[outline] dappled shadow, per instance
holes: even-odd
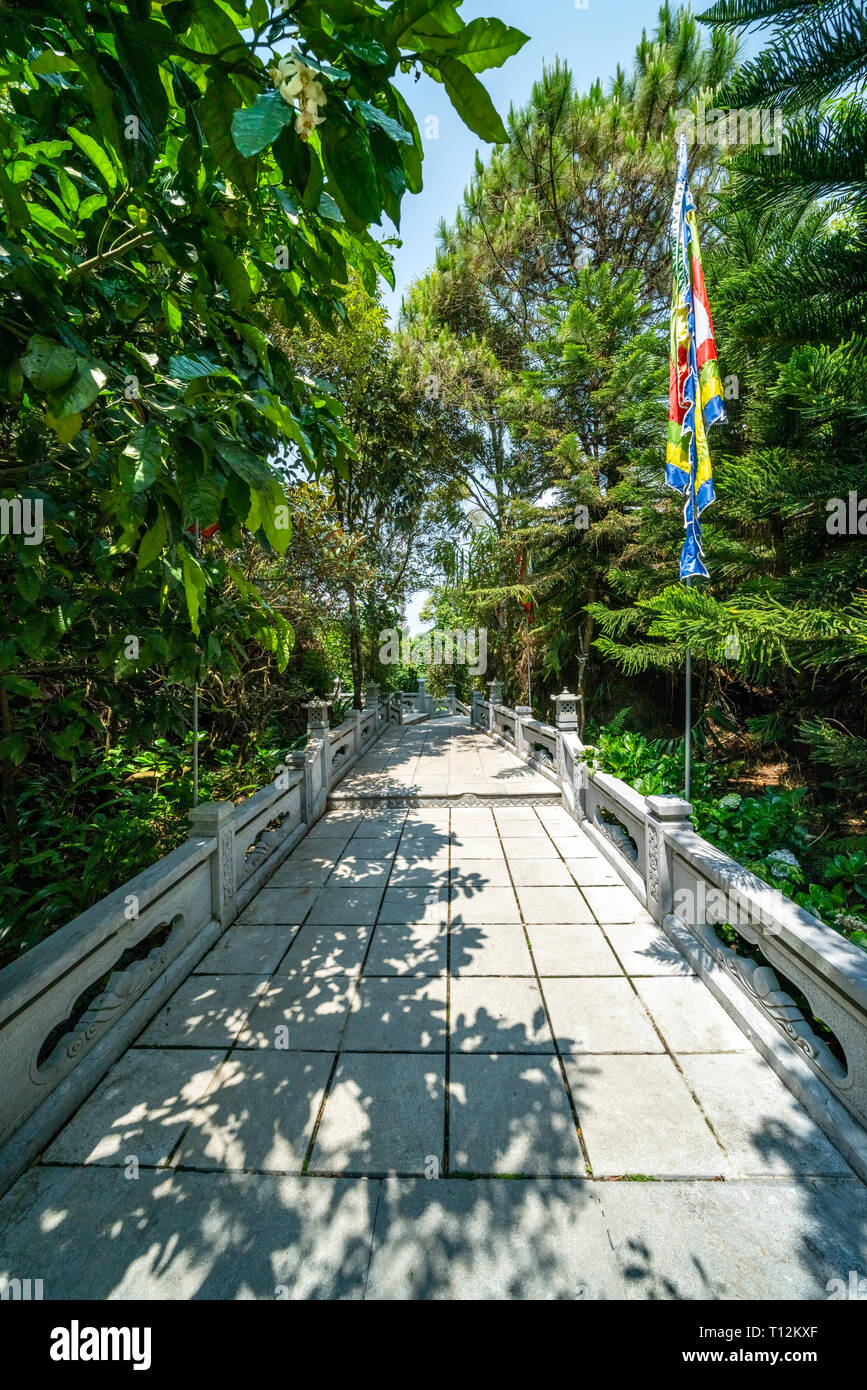
[[[0,1204],[0,1276],[43,1278],[45,1298],[697,1298],[825,1298],[827,1281],[867,1267],[864,1188],[847,1177],[819,1176],[832,1166],[811,1129],[779,1109],[749,1112],[739,1131],[738,1181],[589,1181],[577,1126],[601,1062],[586,1052],[564,1077],[539,984],[501,849],[495,854],[484,813],[463,812],[459,827],[433,812],[326,815],[251,903],[227,950],[189,979],[63,1131],[47,1161],[30,1170]],[[605,929],[630,974],[678,972],[656,929],[622,926]],[[723,1138],[734,1129],[720,1097],[738,1088],[702,1073],[703,1063],[683,1059],[686,1084]],[[558,995],[599,989],[592,978],[572,979],[557,980]],[[602,933],[590,923],[570,929],[599,952]],[[245,931],[262,970],[244,961]],[[423,725],[400,737],[425,738]]]
[[[816,1140],[801,1129],[772,1117],[747,1125],[745,1138],[764,1162],[755,1165],[766,1174],[777,1158],[789,1175],[769,1182],[747,1176],[726,1182],[604,1184],[600,1198],[628,1296],[647,1300],[690,1299],[824,1300],[845,1296],[851,1282],[849,1271],[867,1271],[867,1201],[863,1184],[853,1177],[809,1176],[815,1161]]]

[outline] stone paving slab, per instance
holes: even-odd
[[[622,976],[622,971],[615,956],[596,923],[582,924],[548,924],[530,925],[527,929],[536,966],[541,976]]]
[[[570,861],[571,871],[582,887],[609,886],[622,886],[622,878],[608,861],[600,855]]]
[[[462,856],[455,863],[452,869],[451,880],[453,889],[465,896],[480,892],[489,887],[511,887],[511,878],[509,868],[504,858],[496,858],[472,860]]]
[[[724,1176],[730,1173],[729,1162],[670,1057],[663,1055],[591,1055],[564,1057],[564,1064],[594,1176],[635,1175],[658,1177]]]
[[[593,922],[593,916],[584,897],[577,887],[529,887],[521,886],[516,889],[522,916],[527,923],[589,924]]]
[[[451,973],[453,977],[496,975],[533,977],[534,969],[523,926],[518,922],[493,924],[466,924],[453,927],[451,933]]]
[[[733,1171],[741,1176],[763,1176],[771,1174],[852,1175],[848,1164],[802,1108],[787,1087],[756,1052],[733,1054],[684,1055],[678,1059],[684,1074],[729,1155]]]
[[[237,1040],[238,1048],[258,1048],[275,1047],[283,1049],[327,1050],[331,1053],[337,1049],[354,994],[353,978],[343,974],[290,972],[272,980],[257,1002]]]
[[[371,926],[333,926],[308,923],[299,931],[281,968],[293,974],[300,973],[322,977],[332,974],[357,975],[360,970],[372,931]]]
[[[337,862],[337,855],[312,854],[299,856],[297,851],[279,867],[268,881],[268,887],[275,888],[320,887],[324,885]]]
[[[690,965],[665,934],[654,925],[650,926],[645,923],[607,924],[604,930],[607,938],[626,972],[632,976],[644,976],[667,975],[688,976],[694,973]]]
[[[177,1155],[178,1166],[203,1170],[247,1170],[300,1173],[333,1062],[332,1053],[273,1050],[235,1052],[222,1066],[205,1098],[197,1108]]]
[[[42,1167],[29,1170],[1,1203],[0,1277],[28,1268],[41,1271],[45,1299],[77,1300],[306,1299],[361,1299],[368,1270],[380,1183],[363,1180],[319,1180],[230,1173],[142,1172],[138,1181],[126,1181],[119,1172],[115,1184],[107,1186],[105,1169]],[[47,1213],[43,1222],[34,1219],[34,1212]]]
[[[386,889],[379,915],[379,922],[406,925],[418,925],[422,924],[446,926],[448,922],[448,886],[444,884],[434,884],[429,887],[421,886],[404,886]]]
[[[553,1052],[554,1048],[538,985],[531,979],[492,977],[460,977],[452,981],[450,1015],[452,1049],[462,1052]]]
[[[453,924],[472,924],[520,922],[520,914],[514,891],[511,886],[500,886],[490,885],[480,879],[465,877],[462,871],[451,883],[451,919]]]
[[[307,920],[312,925],[374,924],[383,893],[382,887],[327,886],[318,893]]]
[[[383,811],[377,815],[365,815],[357,828],[354,836],[355,840],[371,841],[378,844],[390,845],[397,842],[404,828],[405,816],[403,812],[393,814],[387,811]]]
[[[551,837],[558,851],[566,862],[570,864],[574,861],[597,861],[603,858],[596,846],[590,841],[589,837],[575,834],[575,827],[569,832],[561,833],[557,830],[550,830]]]
[[[549,858],[531,859],[520,859],[509,856],[508,867],[511,878],[516,887],[546,887],[550,886],[573,887],[573,878],[567,865],[558,859]]]
[[[378,977],[365,975],[358,987],[343,1043],[344,1052],[445,1052],[446,1038],[446,981],[440,978],[392,977]]]
[[[323,839],[334,838],[341,838],[348,840],[361,824],[363,819],[362,814],[355,812],[345,812],[330,810],[317,821],[305,837],[308,844],[314,844]]]
[[[223,976],[210,975],[190,976],[137,1038],[136,1045],[204,1047],[227,1046],[235,1040],[241,1031],[248,1015],[267,986],[267,979],[252,976],[227,974]]]
[[[495,819],[498,832],[505,838],[533,838],[543,840],[547,839],[547,833],[543,825],[531,811],[523,811],[519,812],[506,809],[496,808],[495,813]]]
[[[384,887],[389,878],[392,866],[392,857],[372,857],[366,854],[352,853],[347,850],[333,870],[328,880],[328,888],[352,885],[360,887]],[[354,839],[350,844],[350,849],[355,843]]]
[[[495,836],[498,832],[492,809],[479,808],[469,809],[454,809],[451,814],[451,828],[456,834],[476,837]]]
[[[867,1210],[862,1183],[836,1184],[831,1180],[805,1180],[798,1182],[742,1182],[630,1183],[606,1184],[599,1195],[628,1299],[703,1299],[827,1300],[829,1279],[848,1278],[847,1270],[867,1268]]]
[[[559,851],[554,843],[549,839],[538,839],[533,837],[508,835],[502,838],[502,850],[508,860],[517,859],[521,860],[534,859],[550,859],[560,862],[561,858]]]
[[[643,922],[649,925],[653,924],[653,920],[627,887],[603,886],[588,886],[582,891],[596,919],[604,925],[609,924]]]
[[[504,860],[503,846],[498,838],[494,836],[456,834],[453,838],[452,862],[460,865],[466,862],[476,862],[480,860]]]
[[[564,1054],[581,1053],[662,1053],[664,1049],[641,1002],[637,999],[627,978],[585,978],[552,978],[544,980],[544,991],[553,1029],[559,1048]]]
[[[133,1049],[123,1055],[46,1151],[48,1163],[100,1164],[125,1165],[132,1156],[141,1167],[165,1165],[191,1120],[194,1106],[213,1082],[224,1053],[220,1051]]]
[[[376,1053],[343,1053],[333,1082],[311,1157],[309,1172],[423,1174],[431,1158],[441,1166],[444,1141],[445,1085],[445,1060],[443,1054]]]
[[[366,1298],[396,1300],[486,1300],[623,1298],[624,1290],[604,1224],[601,1207],[591,1184],[578,1181],[422,1181],[385,1182],[378,1209]]]
[[[518,1175],[560,1175],[584,1176],[586,1167],[557,1058],[506,1055],[457,1055],[452,1059],[449,1092],[450,1173]]]
[[[279,924],[238,924],[230,927],[196,967],[195,974],[249,974],[264,976],[274,972],[288,951],[297,932],[298,927]]]
[[[754,1052],[751,1043],[699,978],[693,976],[684,978],[636,979],[636,987],[669,1047],[676,1052]]]
[[[287,887],[271,887],[266,885],[236,919],[235,926],[254,925],[274,925],[297,926],[303,923],[322,890],[313,886]]]
[[[365,967],[365,974],[381,976],[435,976],[444,974],[447,964],[448,934],[446,928],[437,924],[408,925],[381,923],[376,927]]]

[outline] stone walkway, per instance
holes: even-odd
[[[867,1274],[867,1205],[864,1187],[564,810],[552,804],[518,804],[506,797],[495,806],[331,810],[310,832],[0,1206],[0,1275],[43,1278],[46,1298],[337,1297],[826,1298],[828,1280]],[[346,796],[486,794],[551,798],[552,784],[459,720],[391,730],[339,788]]]

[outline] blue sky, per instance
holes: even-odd
[[[577,8],[573,0],[464,0],[460,13],[467,22],[478,16],[496,16],[531,36],[525,47],[502,67],[480,74],[504,120],[512,103],[523,105],[544,64],[559,56],[570,64],[579,90],[585,90],[599,76],[606,85],[618,65],[629,67],[643,28],[655,28],[659,0],[587,0],[587,8]],[[386,289],[385,303],[396,320],[403,291],[433,262],[437,227],[441,217],[451,222],[473,169],[475,151],[490,149],[462,124],[449,102],[443,88],[423,74],[417,84],[410,75],[397,80],[412,108],[423,135],[425,156],[423,165],[424,187],[420,195],[404,197],[400,235],[403,245],[394,252],[397,286],[393,295]],[[424,139],[425,118],[430,115],[438,118],[439,131],[437,139]],[[696,5],[699,13],[707,4]]]

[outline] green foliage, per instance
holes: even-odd
[[[694,759],[692,763],[692,820],[697,832],[739,863],[855,942],[867,948],[867,838],[853,845],[844,839],[825,843],[818,812],[810,807],[807,787],[784,790],[768,787],[758,797],[724,789],[729,765]],[[622,731],[622,718],[599,730],[590,752],[589,763],[624,780],[643,795],[662,794],[683,795],[683,745]]]
[[[125,873],[178,835],[183,795],[150,798],[109,777],[120,803],[109,841],[93,818],[96,804],[77,780],[86,772],[95,797],[102,757],[140,745],[143,758],[167,756],[187,735],[192,687],[199,685],[210,730],[248,767],[286,692],[289,727],[310,690],[289,667],[296,637],[308,651],[326,625],[299,596],[303,575],[316,581],[345,558],[339,542],[329,549],[315,493],[350,475],[361,447],[347,424],[345,380],[310,377],[293,344],[346,323],[350,281],[373,295],[380,278],[393,280],[382,214],[398,227],[403,193],[420,190],[422,146],[414,116],[391,80],[414,64],[446,83],[472,127],[495,139],[501,127],[476,74],[520,50],[526,37],[498,21],[462,21],[456,3],[356,0],[268,7],[259,0],[185,0],[167,5],[61,0],[4,14],[5,55],[0,78],[0,290],[0,500],[43,508],[42,543],[4,527],[0,540],[0,772],[9,894],[19,906],[32,900],[34,873],[41,881],[28,941],[106,887],[97,867],[106,856]],[[309,122],[279,87],[278,62],[289,59],[315,70],[324,118]],[[286,583],[294,507],[315,531]],[[412,404],[383,483],[398,503]],[[42,799],[65,808],[58,821],[38,819]],[[94,873],[81,867],[89,831],[95,848]]]
[[[193,740],[189,734],[180,745],[159,737],[145,750],[128,740],[103,754],[95,753],[77,764],[71,776],[52,775],[50,770],[19,794],[16,811],[25,846],[16,864],[7,859],[0,871],[0,897],[3,901],[0,965],[6,964],[92,904],[180,844],[187,836],[186,812],[192,807],[191,757]],[[250,750],[243,768],[238,767],[238,747],[208,747],[206,736],[200,734],[202,765],[200,792],[202,799],[240,799],[266,783],[295,740],[263,742]]]

